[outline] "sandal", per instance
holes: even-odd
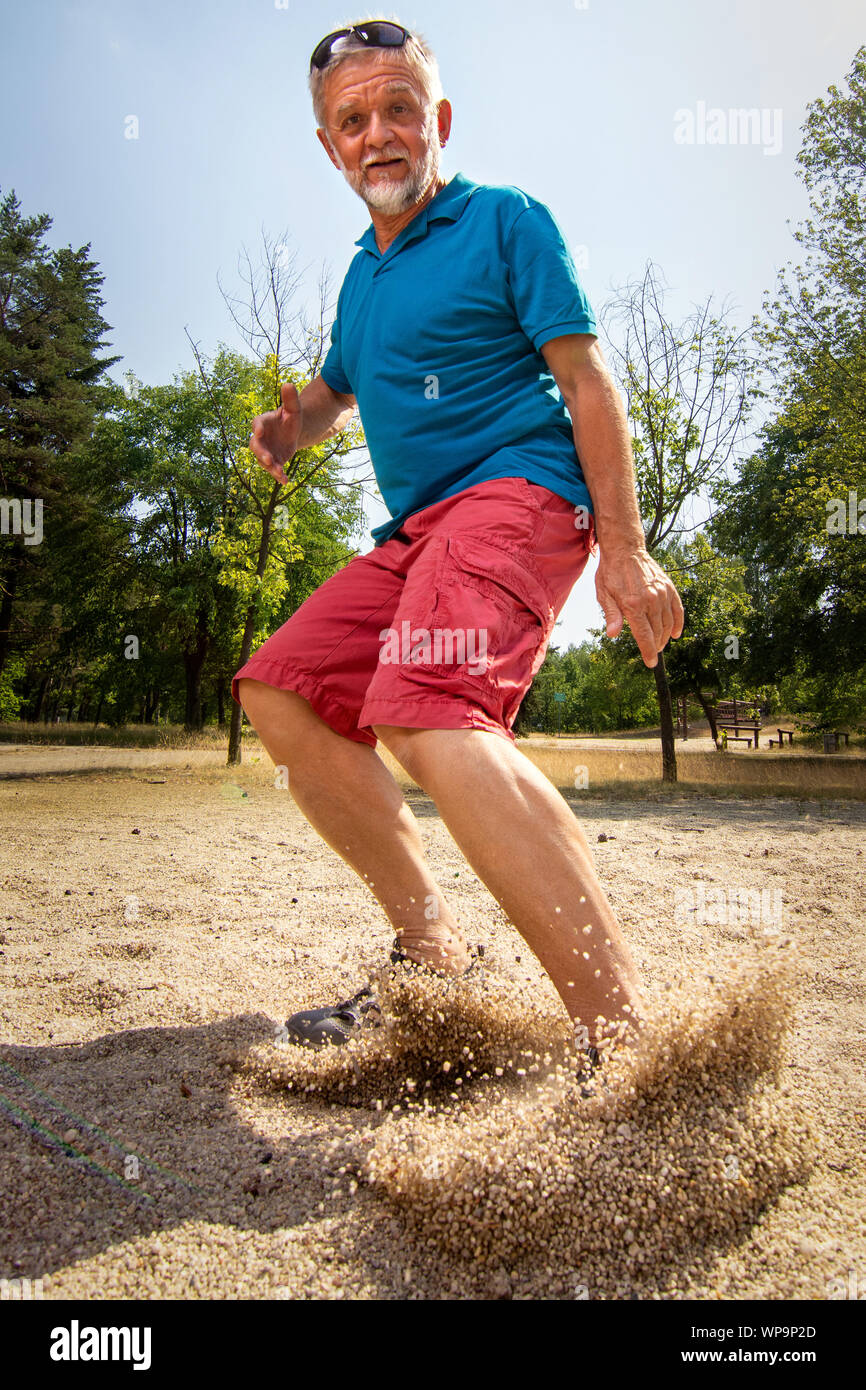
[[[586,1045],[582,1050],[587,1061],[581,1063],[575,1079],[581,1086],[581,1094],[583,1098],[590,1098],[596,1093],[594,1083],[595,1079],[593,1074],[601,1065],[601,1056],[597,1048],[593,1045]]]
[[[303,1010],[289,1017],[278,1035],[278,1040],[314,1048],[347,1043],[368,1025],[377,1026],[381,1025],[381,1012],[373,989],[365,986],[349,999],[334,1006]],[[395,939],[394,946],[390,954],[390,963],[441,977],[442,973],[412,959],[399,947],[399,939]],[[478,947],[472,954],[472,961],[460,979],[476,970],[483,948]]]

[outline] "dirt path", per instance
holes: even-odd
[[[385,955],[392,933],[378,907],[261,768],[170,767],[157,775],[146,765],[135,771],[3,782],[0,788],[4,854],[0,922],[0,1180],[7,1197],[0,1220],[0,1277],[43,1278],[45,1297],[564,1297],[581,1271],[517,1258],[495,1268],[455,1258],[411,1233],[398,1204],[358,1178],[354,1156],[376,1142],[383,1114],[272,1088],[243,1057],[268,1055],[276,1023],[304,1005],[346,998],[369,963]],[[692,799],[666,805],[581,801],[573,795],[606,884],[654,997],[672,980],[698,980],[748,956],[765,934],[790,933],[802,952],[800,990],[782,1079],[818,1136],[817,1156],[807,1182],[785,1188],[749,1228],[705,1251],[684,1249],[668,1266],[641,1273],[641,1297],[826,1298],[866,1282],[862,1131],[864,1118],[863,908],[866,807],[859,803]],[[552,1021],[565,1016],[552,987],[459,852],[426,797],[410,794],[435,870],[471,940],[483,942],[490,971],[511,987],[529,987]],[[757,890],[783,916],[708,924],[682,914],[684,886],[698,883],[734,901],[739,890]],[[612,1266],[588,1296],[617,1297],[631,1276]],[[489,1109],[518,1103],[477,1083],[474,1102]],[[418,1117],[387,1115],[392,1127]]]
[[[9,744],[0,743],[0,779],[5,779],[91,771],[178,768],[186,770],[225,765],[226,757],[224,748],[215,750],[150,748],[146,749],[96,746]]]

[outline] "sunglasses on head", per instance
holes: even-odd
[[[342,40],[352,35],[356,36],[365,46],[392,48],[402,47],[411,36],[409,32],[401,26],[391,22],[374,20],[335,31],[324,38],[317,46],[312,55],[310,63],[310,71],[325,67]]]

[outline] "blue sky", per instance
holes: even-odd
[[[423,33],[437,51],[445,92],[454,106],[454,126],[442,167],[447,178],[459,170],[477,182],[515,184],[550,206],[580,258],[581,276],[596,313],[617,285],[640,274],[649,258],[661,268],[671,289],[670,309],[679,314],[711,294],[730,303],[734,322],[745,328],[780,269],[796,252],[789,228],[807,209],[794,164],[807,104],[843,80],[863,37],[862,11],[850,0],[655,0],[497,0],[432,0],[392,9],[351,12],[318,0],[77,0],[32,0],[27,6],[3,0],[4,82],[0,97],[0,187],[15,189],[25,213],[52,215],[51,244],[89,244],[106,277],[103,290],[114,349],[145,383],[161,382],[193,366],[185,326],[207,352],[223,341],[239,346],[216,282],[235,289],[238,253],[244,244],[255,253],[262,228],[277,239],[285,233],[312,290],[323,261],[337,290],[369,215],[318,144],[306,80],[310,52],[322,35],[341,24],[384,13]],[[765,132],[749,143],[679,143],[674,135],[685,109],[699,122],[710,109],[756,108],[765,112]],[[554,641],[577,641],[601,618],[587,572],[568,601]],[[126,118],[138,117],[139,139],[125,139]],[[368,512],[371,527],[387,517],[381,505]]]

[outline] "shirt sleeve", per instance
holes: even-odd
[[[342,361],[340,319],[340,299],[338,298],[337,312],[331,330],[331,347],[320,369],[320,374],[331,389],[341,394],[355,395],[351,385],[345,375]]]
[[[595,316],[579,280],[573,258],[556,219],[544,204],[533,203],[518,215],[507,236],[505,246],[509,282],[517,316],[523,330],[537,351],[548,341],[558,336],[577,333],[589,333],[598,336]]]

